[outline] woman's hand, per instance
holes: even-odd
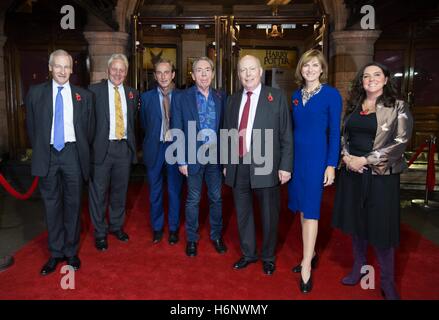
[[[327,166],[327,167],[324,174],[324,179],[323,184],[324,182],[324,187],[328,186],[333,184],[335,179],[335,168],[332,166]]]
[[[349,170],[354,171],[360,173],[364,173],[362,172],[369,169],[366,167],[367,163],[367,159],[365,157],[361,157],[353,156],[351,154],[349,161],[347,162],[347,166]]]

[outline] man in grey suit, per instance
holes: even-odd
[[[94,131],[94,117],[91,93],[70,83],[69,79],[72,72],[73,61],[71,55],[62,49],[52,52],[49,59],[49,69],[53,79],[30,88],[26,98],[26,118],[28,134],[32,147],[32,176],[40,176],[39,187],[45,206],[49,248],[51,256],[41,270],[41,275],[47,275],[55,271],[58,264],[64,260],[77,271],[80,267],[80,260],[77,254],[79,245],[81,200],[83,181],[88,179],[90,158],[89,153],[89,147]]]
[[[261,210],[263,233],[263,242],[261,256],[263,263],[263,272],[268,275],[272,275],[275,270],[275,252],[277,240],[277,232],[280,204],[279,185],[287,182],[291,177],[293,162],[293,144],[292,121],[287,101],[281,91],[261,84],[261,79],[263,72],[260,62],[256,57],[248,55],[241,58],[238,64],[238,73],[243,89],[237,92],[229,98],[225,112],[223,128],[229,130],[238,130],[239,134],[238,142],[230,144],[222,143],[222,158],[227,153],[227,159],[224,167],[225,183],[233,189],[233,193],[237,215],[242,256],[234,265],[234,269],[241,269],[258,260],[253,212],[253,193],[257,196]],[[268,170],[264,169],[257,156],[263,156]],[[236,163],[232,162],[233,156],[238,154]]]
[[[96,132],[92,146],[91,158],[92,164],[89,189],[89,206],[91,217],[95,230],[95,247],[100,251],[108,250],[107,233],[115,235],[118,240],[125,242],[129,241],[129,236],[123,229],[126,207],[126,200],[131,164],[137,161],[134,128],[134,121],[138,106],[138,92],[134,89],[123,84],[128,72],[128,60],[124,54],[113,54],[108,61],[108,79],[96,84],[90,85],[89,90],[94,92],[96,121]],[[106,223],[105,216],[107,206],[107,197],[109,203],[109,224]]]

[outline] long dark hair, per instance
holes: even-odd
[[[347,115],[353,112],[357,106],[360,106],[366,98],[366,93],[363,87],[363,77],[364,71],[367,67],[371,66],[375,66],[381,69],[384,75],[388,79],[386,83],[383,88],[383,94],[377,98],[377,103],[382,103],[386,107],[393,107],[396,99],[397,99],[397,94],[394,82],[391,76],[390,70],[384,65],[380,63],[376,62],[370,62],[363,66],[359,71],[352,82],[351,87],[347,101],[347,105],[346,114]]]

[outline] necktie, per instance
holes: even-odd
[[[163,122],[163,141],[171,141],[170,136],[169,130],[170,114],[170,107],[169,92],[166,93],[166,94],[162,92],[163,96],[163,103],[162,101],[164,113],[165,118]]]
[[[114,87],[115,91],[115,135],[118,140],[122,139],[124,135],[125,131],[124,126],[124,121],[122,107],[121,99],[119,91],[117,86]]]
[[[64,128],[63,105],[63,98],[61,92],[63,88],[62,86],[58,86],[58,91],[56,96],[55,105],[54,129],[54,141],[53,145],[56,150],[60,151],[64,148],[65,144],[64,132]]]
[[[246,140],[246,131],[248,123],[249,112],[250,110],[251,98],[252,92],[248,91],[247,94],[247,99],[242,113],[238,131],[239,131],[239,156],[242,157],[247,153]]]

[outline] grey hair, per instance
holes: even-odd
[[[207,61],[210,65],[212,69],[212,72],[216,71],[215,70],[213,61],[209,58],[205,56],[201,56],[203,57],[199,57],[194,60],[192,66],[192,71],[195,72],[195,67],[198,62],[203,61]]]
[[[114,60],[122,60],[125,65],[126,69],[128,70],[129,65],[128,61],[127,56],[121,53],[115,53],[117,54],[112,54],[108,61],[108,67],[109,69]]]
[[[66,56],[69,58],[70,62],[70,67],[73,67],[73,59],[71,55],[66,51],[62,49],[59,49],[54,51],[50,54],[49,61],[49,66],[53,66],[54,60],[56,56]]]

